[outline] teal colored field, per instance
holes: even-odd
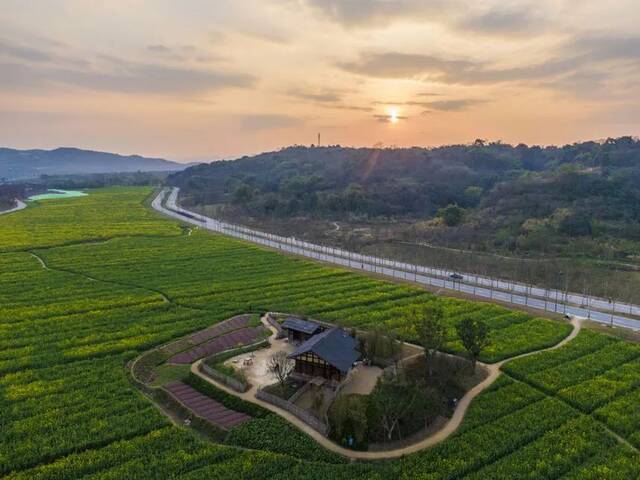
[[[86,196],[88,194],[80,191],[62,190],[54,189],[50,189],[47,193],[31,196],[27,200],[34,201],[60,199],[80,197]]]
[[[408,319],[413,310],[435,300],[432,293],[285,255],[232,239],[197,231],[188,236],[177,222],[164,219],[144,206],[149,188],[114,188],[95,190],[73,202],[50,200],[0,219],[0,479],[134,478],[139,479],[379,479],[525,479],[640,478],[640,421],[638,417],[640,348],[587,330],[561,349],[515,361],[497,383],[473,402],[460,431],[435,447],[393,461],[374,463],[342,463],[324,453],[310,437],[296,442],[280,419],[265,419],[236,431],[223,443],[213,443],[187,429],[176,427],[126,380],[125,365],[140,353],[240,313],[269,310],[297,312],[362,328],[381,325],[411,339]],[[444,298],[447,322],[452,326],[463,317],[483,318],[492,328],[492,344],[482,357],[489,362],[556,343],[570,331],[566,325],[483,303]],[[460,352],[460,345],[451,340],[447,349]]]

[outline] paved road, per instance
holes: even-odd
[[[18,199],[15,199],[16,203],[16,206],[8,210],[0,211],[0,215],[6,214],[21,210],[27,207],[27,204],[22,201]]]
[[[284,237],[254,230],[220,221],[183,209],[177,205],[178,189],[164,190],[151,202],[153,208],[169,216],[201,227],[213,231],[263,245],[286,252],[334,264],[433,287],[457,291],[482,299],[495,300],[514,305],[524,306],[549,312],[557,312],[589,319],[603,324],[614,325],[640,331],[640,321],[621,314],[640,315],[640,306],[617,303],[613,305],[602,299],[587,297],[574,293],[567,293],[509,282],[470,274],[463,274],[463,280],[454,280],[450,278],[452,271],[399,262],[392,260],[359,254],[336,248],[318,245],[288,237]],[[166,196],[166,205],[162,205]]]

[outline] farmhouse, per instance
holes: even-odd
[[[313,336],[325,330],[323,326],[318,323],[291,316],[284,321],[282,325],[283,330],[287,331],[287,336],[290,342],[305,342]]]
[[[358,342],[344,330],[339,328],[332,328],[315,335],[299,346],[288,358],[295,359],[295,374],[312,377],[321,377],[327,380],[339,382],[344,379],[360,355],[357,349]]]

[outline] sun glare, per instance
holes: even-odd
[[[390,115],[390,122],[395,124],[396,123],[398,122],[398,114],[397,110],[393,109],[395,110],[391,110]]]

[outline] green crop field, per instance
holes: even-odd
[[[378,463],[349,463],[326,452],[278,418],[260,417],[231,433],[227,444],[214,444],[191,431],[176,427],[127,381],[124,365],[143,351],[243,312],[269,310],[294,312],[362,328],[384,326],[411,340],[408,320],[412,311],[436,299],[422,289],[395,284],[281,254],[231,239],[197,231],[188,236],[177,222],[163,219],[144,205],[149,189],[113,188],[91,191],[87,197],[41,201],[26,210],[0,218],[0,478],[17,479],[135,478],[234,479],[316,479],[599,478],[637,478],[640,474],[640,409],[639,347],[586,330],[565,347],[518,360],[505,366],[507,374],[473,402],[462,428],[444,443],[398,460]],[[470,316],[483,319],[492,327],[492,343],[481,360],[492,362],[555,344],[569,333],[570,326],[483,303],[444,298],[447,321],[452,328],[459,319]],[[452,340],[446,348],[459,353],[461,346]]]

